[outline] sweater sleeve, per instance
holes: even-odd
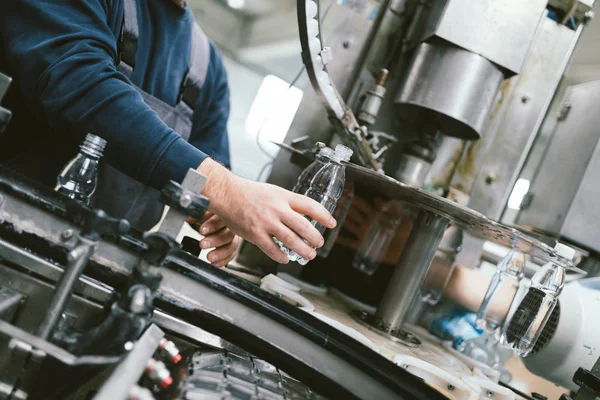
[[[188,168],[197,168],[207,155],[186,142],[163,122],[153,110],[149,107],[124,75],[117,71],[115,64],[117,57],[117,38],[108,23],[112,20],[114,26],[120,26],[123,16],[123,6],[117,13],[111,3],[122,4],[114,0],[1,0],[0,5],[0,31],[8,70],[13,76],[29,111],[46,123],[58,134],[76,134],[93,133],[107,140],[106,159],[110,164],[139,181],[159,189],[170,180],[181,181]]]

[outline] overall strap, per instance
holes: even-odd
[[[205,81],[210,61],[210,42],[208,38],[200,28],[197,23],[193,23],[192,31],[191,52],[188,66],[188,70],[183,80],[180,95],[180,100],[187,104],[190,108],[194,109],[202,87]]]
[[[139,29],[136,0],[124,0],[124,14],[118,48],[119,58],[119,70],[127,76],[130,77],[135,63],[135,58],[137,50],[137,43],[139,35]]]

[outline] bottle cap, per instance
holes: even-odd
[[[341,144],[338,144],[335,149],[335,152],[332,158],[337,161],[349,161],[353,153],[353,151],[349,148],[348,147]]]
[[[322,147],[319,152],[319,156],[320,156],[332,159],[334,156],[335,151],[329,147]]]
[[[563,244],[559,243],[557,243],[554,248],[559,255],[569,260],[573,260],[575,256],[575,250]]]

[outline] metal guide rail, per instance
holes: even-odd
[[[203,262],[187,253],[179,251],[168,256],[161,271],[162,281],[155,303],[155,313],[165,314],[186,324],[199,327],[269,362],[303,382],[310,382],[311,389],[324,396],[334,398],[364,398],[436,399],[445,397],[420,380],[341,332],[288,303],[250,283]],[[49,189],[20,177],[8,170],[0,167],[0,259],[50,281],[57,281],[57,269],[62,269],[72,244],[70,240],[79,230],[82,206]],[[141,232],[134,230],[127,234],[115,234],[101,239],[73,293],[103,305],[107,296],[106,289],[121,290],[146,249]]]

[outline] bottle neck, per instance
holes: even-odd
[[[79,154],[97,161],[98,160],[101,158],[102,154],[99,154],[92,151],[86,150],[88,149],[81,148]]]
[[[99,137],[91,134],[87,134],[85,140],[80,147],[80,152],[86,155],[95,159],[98,159],[102,157],[104,149],[106,145],[106,141]]]

